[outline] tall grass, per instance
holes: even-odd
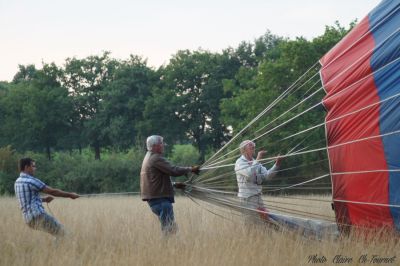
[[[324,265],[334,265],[333,259],[338,255],[352,259],[351,263],[343,263],[339,265],[362,265],[374,263],[359,263],[359,258],[365,254],[370,260],[374,254],[383,257],[397,256],[394,263],[385,263],[385,265],[400,265],[400,246],[395,237],[384,240],[377,238],[368,240],[353,237],[334,240],[319,241],[306,239],[295,233],[273,231],[269,229],[248,229],[242,222],[241,218],[224,211],[226,219],[216,216],[183,197],[178,197],[174,206],[179,231],[176,236],[165,238],[161,235],[159,223],[146,204],[137,197],[127,197],[81,198],[76,200],[56,199],[50,205],[51,210],[57,218],[70,232],[69,236],[58,243],[48,234],[30,229],[24,223],[15,198],[9,197],[0,198],[0,265],[170,265]],[[326,258],[325,263],[314,263],[310,258],[315,255],[320,259]]]

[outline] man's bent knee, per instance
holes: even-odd
[[[54,236],[59,237],[65,236],[65,231],[63,227],[56,219],[49,215],[46,214],[42,214],[34,218],[28,224],[28,226],[32,228],[32,229],[39,230],[49,233]]]

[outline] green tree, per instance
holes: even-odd
[[[186,133],[200,151],[200,159],[204,160],[205,153],[208,147],[219,147],[226,139],[227,128],[220,122],[220,113],[219,106],[221,99],[225,96],[223,88],[223,80],[232,78],[237,70],[237,61],[226,52],[222,54],[215,54],[202,50],[191,52],[187,50],[185,51],[180,51],[171,59],[170,63],[163,72],[163,90],[172,91],[174,96],[174,111],[171,115],[179,118],[180,122],[186,130]]]
[[[30,65],[25,66],[23,65],[19,65],[18,68],[19,68],[18,72],[14,75],[13,80],[12,82],[14,83],[27,82],[32,80],[36,77],[37,71],[35,65],[30,64]]]
[[[143,114],[143,119],[135,125],[140,136],[146,137],[152,135],[163,135],[165,142],[180,143],[185,141],[185,131],[186,129],[176,113],[176,107],[178,104],[178,99],[173,90],[169,90],[165,88],[153,87],[151,90],[151,96],[146,98]]]
[[[223,112],[223,120],[227,125],[231,125],[236,131],[244,126],[270,103],[291,85],[295,80],[303,74],[324,54],[345,35],[348,31],[337,23],[332,27],[327,26],[324,34],[310,41],[300,37],[293,40],[283,39],[272,35],[268,32],[262,37],[256,40],[254,45],[248,44],[240,44],[237,50],[239,58],[247,58],[246,60],[241,59],[243,65],[236,74],[234,79],[224,83],[224,89],[231,92],[234,97],[225,99],[221,105]],[[293,95],[292,97],[288,97],[287,104],[281,107],[285,108],[291,105],[298,100],[298,95]],[[249,64],[246,62],[255,62],[249,58],[257,58],[256,63]],[[243,55],[246,50],[248,55]]]
[[[1,132],[5,129],[3,129],[5,121],[5,109],[3,104],[2,103],[4,102],[4,98],[6,95],[8,88],[8,83],[4,82],[0,82],[0,132]],[[8,140],[2,136],[4,135],[0,133],[0,147],[5,146],[8,144]]]
[[[63,79],[63,84],[69,91],[74,103],[74,114],[72,124],[76,134],[81,137],[77,139],[79,149],[85,140],[93,147],[95,154],[95,159],[100,160],[101,147],[107,144],[107,138],[104,134],[103,129],[106,125],[104,116],[101,112],[102,93],[104,90],[113,79],[115,70],[118,65],[117,61],[109,57],[110,52],[105,52],[99,56],[90,56],[84,59],[68,58],[66,62]]]
[[[350,23],[348,28],[343,27],[338,21],[335,22],[333,26],[325,26],[325,30],[323,35],[317,37],[312,40],[313,43],[317,52],[318,52],[319,57],[321,57],[327,52],[337,43],[357,24],[357,20],[355,20]]]
[[[51,158],[51,148],[55,147],[60,139],[68,130],[71,106],[71,102],[69,101],[67,89],[61,86],[59,81],[60,71],[55,64],[44,64],[42,69],[30,74],[33,76],[29,79],[17,79],[14,83],[10,85],[5,95],[1,100],[1,104],[4,111],[3,118],[4,122],[1,134],[3,139],[8,139],[8,144],[12,144],[16,148],[20,150],[45,150],[49,161]]]
[[[140,128],[139,124],[143,119],[145,102],[150,95],[152,86],[156,84],[159,78],[157,73],[153,70],[147,67],[147,62],[140,57],[131,55],[130,59],[122,62],[116,70],[113,79],[102,92],[102,98],[101,107],[103,115],[105,119],[105,126],[102,130],[104,136],[107,136],[112,147],[125,150],[133,146],[135,139],[143,137],[138,135]]]
[[[278,47],[289,40],[274,35],[267,31],[264,35],[258,38],[252,43],[243,42],[234,50],[233,55],[241,63],[233,78],[223,81],[224,90],[227,96],[221,102],[220,107],[222,111],[221,119],[225,124],[233,129],[233,133],[237,133],[239,129],[243,127],[264,108],[268,100],[280,95],[276,93],[265,98],[264,92],[260,96],[260,92],[257,88],[261,86],[265,87],[269,86],[265,81],[261,81],[260,78],[263,74],[261,67],[266,62],[274,63],[279,59],[282,52]],[[282,80],[280,76],[277,80]]]
[[[18,174],[18,164],[17,166],[18,157],[17,153],[9,146],[0,148],[0,195],[5,194],[12,194],[14,190],[14,183],[16,178]]]

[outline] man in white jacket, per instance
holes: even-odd
[[[274,177],[280,165],[281,158],[278,157],[273,167],[269,170],[259,162],[267,152],[263,150],[258,152],[256,159],[252,158],[255,154],[255,142],[248,140],[244,140],[239,146],[241,155],[237,160],[235,166],[235,170],[238,186],[238,196],[241,200],[241,204],[246,214],[245,223],[257,223],[263,220],[267,217],[266,213],[266,209],[262,199],[262,184],[263,180],[268,180]]]

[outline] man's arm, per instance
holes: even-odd
[[[58,197],[62,197],[74,199],[79,198],[79,195],[75,193],[67,192],[47,186],[41,191],[44,193],[54,196]]]
[[[277,174],[278,169],[279,169],[282,158],[278,155],[275,163],[269,170],[265,168],[265,167],[260,164],[260,170],[259,172],[264,179],[266,180],[270,180],[276,176]]]
[[[192,168],[190,167],[182,167],[173,165],[167,160],[163,157],[159,156],[154,162],[154,167],[158,169],[160,171],[170,176],[179,176],[184,175],[192,171]]]
[[[276,176],[278,168],[276,164],[275,164],[269,169],[261,165],[259,167],[260,173],[258,175],[266,180],[270,180]]]
[[[184,189],[186,188],[186,184],[182,182],[173,182],[173,187],[179,189]]]

